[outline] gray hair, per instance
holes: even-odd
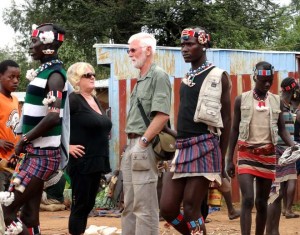
[[[141,32],[136,34],[135,34],[130,37],[128,41],[128,45],[129,44],[134,41],[137,40],[141,43],[142,46],[150,46],[152,50],[153,55],[154,54],[156,49],[156,41],[155,37],[151,34],[143,32]]]

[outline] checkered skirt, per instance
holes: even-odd
[[[218,137],[211,134],[205,134],[200,136],[183,139],[176,139],[176,147],[177,149],[175,159],[173,160],[174,164],[174,173],[221,173],[221,152],[219,146],[219,142]]]
[[[45,156],[27,157],[25,157],[19,168],[18,172],[15,172],[12,179],[9,190],[11,191],[15,188],[22,192],[24,191],[26,187],[30,182],[32,178],[32,177],[36,177],[40,179],[45,181],[48,180],[51,175],[55,172],[56,172],[59,166],[60,160],[61,155],[59,153],[58,155],[49,157]],[[20,182],[20,186],[15,186],[14,182],[16,182],[16,180]]]

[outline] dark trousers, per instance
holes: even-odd
[[[95,203],[95,200],[99,186],[100,182],[101,172],[89,174],[81,174],[77,171],[71,171],[70,174],[72,193],[72,198],[71,211],[69,219],[69,233],[73,235],[79,235],[84,233],[86,228],[88,215],[93,208]]]

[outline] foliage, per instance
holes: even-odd
[[[245,49],[259,49],[264,47],[269,43],[276,39],[279,31],[283,26],[282,21],[287,13],[286,8],[281,8],[276,4],[269,0],[255,1],[257,0],[247,0],[243,1],[235,0],[227,0],[205,1],[194,0],[178,1],[174,0],[164,1],[157,0],[148,5],[147,12],[151,12],[144,16],[144,22],[147,30],[157,35],[160,45],[173,46],[179,45],[180,32],[185,27],[198,25],[204,27],[211,32],[215,47]]]
[[[274,50],[298,51],[300,50],[300,17],[299,13],[300,7],[300,0],[292,0],[290,5],[285,7],[285,8],[288,12],[289,13],[283,21],[283,26],[276,41],[270,47]]]
[[[0,50],[0,61],[6,60],[9,59],[16,61],[19,65],[21,70],[21,76],[20,83],[18,87],[17,91],[25,91],[27,86],[29,82],[25,77],[27,70],[30,69],[30,64],[29,66],[28,58],[25,57],[25,53],[19,47],[19,50],[16,50],[14,51],[8,48],[3,48],[5,49]]]
[[[180,33],[184,27],[199,25],[210,31],[214,42],[214,47],[223,48],[250,49],[270,49],[283,46],[283,39],[288,38],[289,44],[298,45],[298,32],[290,37],[289,25],[294,24],[294,29],[299,30],[297,26],[298,20],[293,21],[293,16],[299,9],[299,0],[293,0],[290,7],[281,7],[270,0],[178,0],[68,0],[61,1],[53,0],[24,0],[24,4],[18,5],[14,2],[11,8],[5,10],[4,21],[23,36],[23,40],[18,44],[24,48],[28,48],[29,36],[32,23],[39,24],[45,22],[54,22],[66,29],[66,40],[60,51],[60,57],[64,62],[66,68],[73,63],[79,61],[86,61],[91,63],[97,70],[98,77],[109,77],[109,69],[99,69],[96,65],[95,50],[92,46],[96,43],[127,43],[128,38],[133,34],[142,30],[155,34],[159,45],[170,46],[178,46],[180,42]],[[288,50],[298,47],[281,47]]]

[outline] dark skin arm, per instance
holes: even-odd
[[[5,153],[9,151],[14,148],[14,144],[12,142],[4,140],[5,139],[0,139],[0,149],[2,149]]]
[[[222,78],[222,91],[221,102],[222,106],[221,110],[221,114],[224,128],[221,130],[222,132],[220,139],[220,146],[222,157],[222,176],[225,177],[225,158],[227,150],[229,140],[229,136],[231,127],[231,99],[230,95],[231,85],[229,81],[229,79],[225,73],[223,73]]]
[[[27,139],[30,141],[35,139],[41,136],[46,132],[50,130],[58,124],[60,120],[59,113],[60,112],[48,112],[47,114],[41,121],[38,125],[33,128],[30,132],[26,133]],[[47,84],[47,90],[50,91],[63,91],[64,85],[65,83],[63,78],[61,74],[57,73],[53,73],[49,78]],[[25,144],[23,138],[18,142],[16,146],[15,151],[17,155],[18,155],[23,152],[23,149]],[[61,101],[60,99],[56,99],[56,101],[47,106],[52,107],[60,109],[61,105]]]
[[[283,112],[281,112],[279,115],[278,121],[277,126],[278,124],[278,133],[279,135],[286,144],[286,145],[290,146],[294,146],[296,144],[292,139],[289,132],[287,130],[285,126],[285,124],[283,116]],[[282,101],[280,101],[280,107],[281,111],[283,111],[283,106],[284,108]]]
[[[229,177],[233,178],[234,176],[235,178],[235,166],[233,162],[233,159],[235,147],[238,139],[239,133],[239,126],[241,119],[241,112],[240,108],[241,104],[241,96],[237,96],[239,97],[236,97],[234,105],[234,113],[232,129],[231,128],[230,136],[229,149],[227,159],[226,171]]]

